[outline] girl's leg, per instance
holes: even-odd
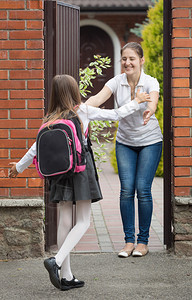
[[[58,249],[60,249],[64,242],[68,234],[72,228],[73,214],[73,206],[72,202],[68,201],[63,201],[59,203],[59,208],[58,217],[59,221],[58,224],[57,237],[57,241]],[[60,276],[63,278],[66,278],[67,280],[71,280],[73,277],[71,270],[70,263],[70,253],[63,262],[62,265],[62,267],[60,272]]]
[[[71,251],[77,244],[89,227],[90,223],[91,209],[91,200],[83,200],[81,201],[77,201],[76,204],[76,223],[75,225],[70,231],[66,237],[57,254],[55,257],[57,265],[60,266],[62,265],[64,261]]]
[[[150,227],[153,207],[151,189],[152,183],[159,163],[161,155],[162,149],[162,142],[155,144],[143,147],[139,153],[137,170],[136,181],[136,186],[138,202],[139,226],[139,232],[137,240],[137,244],[143,244],[148,245],[149,231]]]
[[[72,225],[72,202],[61,202],[59,205],[59,212],[58,210],[59,216],[58,229],[57,234],[57,238],[58,248],[60,248],[71,229]],[[61,284],[59,276],[59,271],[60,267],[63,264],[57,265],[55,257],[50,257],[44,261],[44,265],[47,270],[49,273],[50,280],[53,285],[57,288],[61,289]],[[65,271],[68,277],[71,277],[71,271],[70,267],[69,254],[64,263],[64,265]]]
[[[124,231],[125,235],[125,243],[135,243],[135,207],[134,203],[135,189],[135,180],[137,164],[137,159],[138,155],[137,152],[131,149],[127,146],[120,143],[116,142],[116,153],[118,168],[119,176],[121,185],[120,198],[120,209],[123,226]]]

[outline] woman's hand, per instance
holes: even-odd
[[[155,112],[156,111],[159,97],[159,93],[157,91],[153,91],[151,92],[150,93],[150,97],[152,101],[148,103],[148,107],[147,107],[145,112],[144,110],[143,116],[144,124],[145,126],[148,122],[150,118]]]
[[[151,102],[150,95],[145,92],[140,93],[140,89],[137,90],[137,91],[135,100],[139,103],[138,104],[145,102]]]
[[[150,118],[153,114],[154,113],[151,109],[147,108],[147,110],[145,110],[143,114],[143,118],[144,124],[142,125],[146,125],[148,122]]]
[[[13,162],[11,163],[8,164],[13,166],[11,168],[10,170],[9,175],[10,178],[14,178],[17,177],[18,173],[19,174],[16,169],[16,162]]]

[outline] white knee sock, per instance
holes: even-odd
[[[70,230],[69,228],[72,224],[72,203],[67,202],[63,205],[60,205],[59,213],[60,215],[59,219],[58,234],[58,246],[61,245],[57,254],[55,257],[57,265],[63,267],[61,271],[61,277],[65,277],[68,280],[72,279],[72,275],[70,267],[70,261],[69,254],[71,251],[77,244],[89,227],[90,223],[91,207],[91,200],[76,201],[76,222],[74,227]]]

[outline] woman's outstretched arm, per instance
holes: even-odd
[[[90,97],[85,103],[86,105],[95,106],[93,107],[98,107],[103,104],[103,103],[109,99],[112,94],[111,90],[106,86],[104,86],[102,90],[98,93],[95,95]]]

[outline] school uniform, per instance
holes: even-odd
[[[102,199],[102,195],[100,187],[96,168],[91,147],[85,135],[83,138],[86,151],[86,168],[84,172],[76,173],[72,176],[66,178],[62,177],[57,178],[50,181],[50,194],[49,201],[53,203],[57,203],[61,201],[72,201],[74,202],[84,200],[90,200],[90,198],[93,203]],[[117,109],[102,109],[94,107],[81,104],[77,112],[80,119],[83,125],[83,129],[84,133],[86,132],[89,122],[93,120],[110,120],[115,121],[120,120],[126,116],[140,109],[140,106],[135,99],[128,104],[121,107]],[[22,173],[33,161],[33,159],[36,154],[36,141],[20,161],[16,164],[16,168],[19,173]]]

